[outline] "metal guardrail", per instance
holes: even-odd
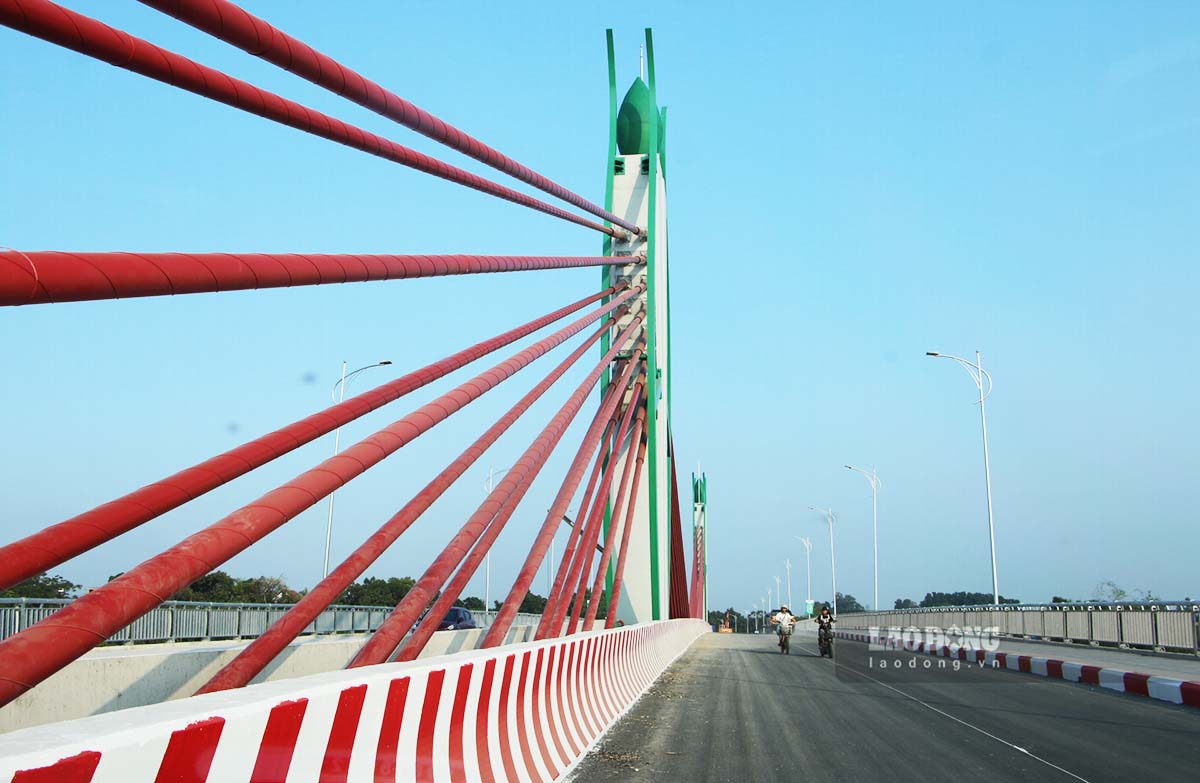
[[[109,638],[107,644],[249,639],[259,636],[294,605],[284,604],[240,604],[167,601]],[[331,605],[306,627],[301,636],[371,632],[377,629],[392,611],[392,607]],[[9,637],[55,613],[72,599],[0,598],[0,640]],[[495,611],[471,611],[482,629],[494,622]],[[518,613],[513,626],[536,625],[542,615]]]
[[[1131,602],[1121,603],[1095,602],[1089,603],[1036,604],[993,606],[937,607],[843,614],[838,618],[840,627],[847,629],[900,626],[949,628],[953,627],[994,627],[1003,636],[1078,643],[1101,644],[1166,651],[1184,651],[1200,655],[1200,602]]]

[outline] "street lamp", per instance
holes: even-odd
[[[977,403],[980,407],[985,473],[985,483],[988,517],[994,604],[999,605],[998,585],[990,476],[985,406],[984,402],[994,389],[991,375],[982,369],[980,352],[976,351],[977,362],[973,363],[960,357],[932,352],[926,352],[927,356],[950,359],[963,366],[973,380],[980,394]]]
[[[872,490],[873,524],[874,573],[874,599],[873,603],[875,611],[879,610],[878,591],[878,548],[877,525],[877,495],[881,482],[874,467],[869,473],[862,469],[849,465],[845,465],[846,468],[861,474],[869,481]]]
[[[486,613],[492,611],[492,607],[490,599],[490,548],[485,554],[485,617],[490,616]],[[494,479],[499,476],[511,470],[513,466],[496,471],[493,466],[489,466],[489,471],[488,478],[484,485],[486,495],[490,496],[494,488]]]
[[[832,612],[835,619],[837,616],[836,565],[834,538],[834,527],[835,515],[832,509],[824,509],[813,507],[809,507],[809,509],[820,514],[824,515],[829,527],[831,550],[831,574],[833,595],[832,602]]]
[[[789,600],[788,603],[789,607],[793,607],[791,573],[791,568],[790,557],[785,562],[785,566],[787,574],[787,580]]]
[[[348,383],[360,373],[373,368],[392,364],[391,360],[384,360],[357,369],[349,374],[346,373],[347,361],[342,361],[341,377],[339,381],[335,383],[331,391],[331,399],[336,403],[340,404],[344,399],[344,393]],[[323,579],[329,575],[329,562],[334,511],[335,492],[330,492],[329,499],[327,526],[324,551]],[[340,452],[340,425],[335,431],[334,457]]]
[[[806,600],[811,603],[811,555],[812,543],[810,538],[798,536],[793,536],[804,545],[806,553]]]
[[[780,606],[782,606],[781,589],[780,591],[781,579],[777,574],[774,578],[775,578],[776,588],[776,597]]]

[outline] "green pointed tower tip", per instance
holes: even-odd
[[[617,144],[620,155],[650,154],[651,123],[656,121],[658,114],[657,107],[653,106],[648,86],[639,76],[634,81],[625,96],[617,115]]]

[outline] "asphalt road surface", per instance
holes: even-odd
[[[1055,680],[964,665],[959,671],[878,671],[869,661],[866,645],[839,640],[836,662],[818,657],[812,632],[797,632],[789,656],[781,655],[770,636],[712,634],[698,640],[609,732],[573,772],[572,783],[661,781],[712,782],[939,781],[1200,781],[1200,710]],[[889,652],[893,660],[930,660],[928,656]]]

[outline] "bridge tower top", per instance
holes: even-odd
[[[672,481],[670,438],[670,339],[666,187],[665,176],[665,110],[658,106],[652,32],[645,30],[645,79],[638,73],[618,106],[617,77],[612,31],[608,30],[609,102],[609,152],[606,176],[606,209],[645,230],[619,238],[605,237],[603,255],[627,258],[629,263],[603,268],[602,287],[644,284],[643,300],[647,334],[645,346],[647,415],[645,464],[642,468],[646,492],[639,497],[631,524],[628,561],[618,613],[640,622],[671,617],[672,533]],[[627,445],[616,444],[616,459],[640,445],[632,439]]]

